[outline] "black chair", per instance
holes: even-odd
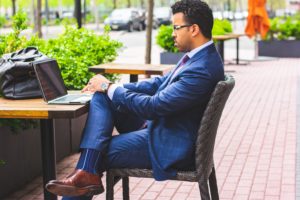
[[[215,200],[219,199],[216,177],[213,156],[215,140],[219,123],[224,106],[235,84],[234,78],[230,75],[225,75],[225,81],[220,81],[216,86],[202,118],[197,137],[195,153],[195,171],[179,171],[174,179],[175,180],[183,181],[198,182],[200,191],[201,199],[206,200],[210,199]],[[107,176],[106,181],[107,187],[106,200],[112,200],[114,197],[114,185],[122,178],[123,190],[123,200],[129,200],[129,176],[134,177],[138,177],[153,178],[152,170],[146,169],[123,169],[109,169],[107,172]]]

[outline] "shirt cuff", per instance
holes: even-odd
[[[110,85],[110,86],[107,92],[108,97],[112,100],[114,93],[117,87],[124,87],[123,84],[114,84]]]

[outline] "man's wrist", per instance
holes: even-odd
[[[111,83],[107,92],[108,97],[112,100],[113,98],[114,93],[117,88],[119,87],[123,87],[123,84],[117,84],[113,83],[112,85]]]
[[[112,83],[113,82],[108,81],[110,82],[102,82],[100,86],[100,87],[102,91],[102,92],[107,93],[107,92],[109,88]]]

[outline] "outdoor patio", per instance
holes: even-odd
[[[291,200],[300,198],[300,193],[296,192],[300,182],[297,172],[299,173],[299,165],[297,159],[297,141],[300,141],[297,136],[297,121],[299,108],[297,89],[300,84],[299,71],[300,59],[278,59],[273,61],[253,62],[246,66],[226,65],[224,69],[235,77],[236,85],[225,108],[220,124],[215,147],[215,163],[220,199],[234,199],[238,200],[249,199]],[[155,199],[163,200],[172,199],[179,200],[186,199],[191,200],[200,199],[199,191],[197,183],[170,181],[159,182],[149,179],[130,178],[130,199]],[[5,199],[43,199],[42,186],[42,178],[39,177]],[[76,163],[79,153],[66,158],[58,164],[57,174],[58,178],[62,178],[72,171]],[[115,199],[122,199],[122,191],[121,186],[119,182],[115,189]],[[94,199],[105,199],[105,193],[94,197]]]

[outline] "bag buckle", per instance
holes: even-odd
[[[28,73],[30,77],[36,77],[35,71],[29,71]]]

